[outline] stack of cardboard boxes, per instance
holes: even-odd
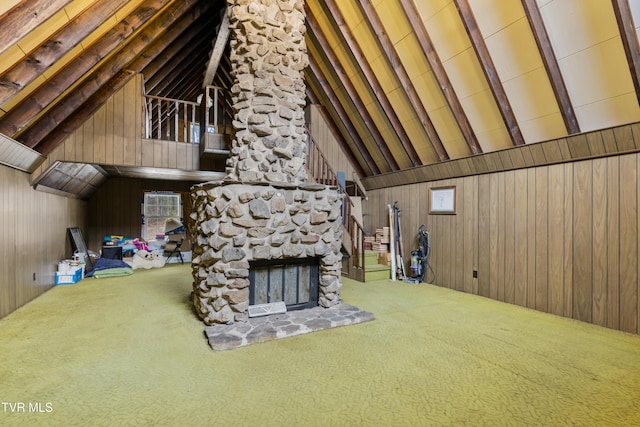
[[[390,264],[390,254],[389,250],[390,236],[389,227],[377,227],[376,230],[375,236],[369,237],[365,237],[365,244],[366,246],[368,241],[371,246],[370,249],[377,252],[377,260],[378,264],[389,266]]]

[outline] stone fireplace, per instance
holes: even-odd
[[[192,198],[197,209],[197,241],[194,249],[196,253],[192,262],[194,282],[193,301],[198,314],[206,324],[233,322],[244,318],[249,306],[250,284],[250,265],[255,261],[280,260],[293,260],[318,257],[318,305],[328,308],[340,302],[342,256],[340,246],[342,229],[341,214],[341,203],[336,191],[317,184],[255,184],[222,182],[201,184],[192,190]]]
[[[309,182],[305,165],[306,140],[304,123],[305,87],[303,72],[308,63],[305,40],[305,17],[304,2],[300,0],[227,0],[231,35],[231,58],[234,83],[232,90],[235,134],[224,180],[194,186],[191,193],[196,237],[192,266],[194,283],[193,302],[199,317],[208,325],[234,322],[248,318],[250,296],[260,292],[251,286],[252,266],[300,264],[307,260],[315,266],[317,289],[311,291],[313,305],[329,308],[340,303],[341,279],[341,200],[336,188]],[[265,291],[277,300],[279,289]]]

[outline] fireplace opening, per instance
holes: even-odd
[[[305,258],[254,261],[250,262],[249,279],[249,302],[250,306],[269,304],[284,304],[287,310],[299,310],[318,306],[319,262],[319,258],[315,257]]]

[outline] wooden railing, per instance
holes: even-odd
[[[199,143],[206,132],[220,134],[229,133],[231,122],[229,114],[231,110],[228,93],[222,88],[214,86],[207,86],[204,91],[202,102],[196,102],[172,99],[149,95],[145,95],[145,138],[176,142]]]
[[[215,86],[206,86],[204,93],[204,97],[201,104],[207,106],[201,110],[200,123],[204,123],[200,130],[202,136],[205,132],[223,134],[230,133],[231,121],[229,112],[232,111],[231,102],[228,92],[223,88]]]
[[[352,214],[353,203],[346,190],[345,186],[338,180],[337,175],[333,170],[307,128],[306,131],[308,143],[307,144],[307,169],[316,182],[328,185],[337,186],[339,192],[343,199],[342,210],[343,225],[346,233],[349,233],[351,245],[351,256],[352,264],[351,266],[362,270],[362,277],[364,281],[364,262],[365,258],[364,243],[364,228]]]
[[[145,112],[146,116],[145,125],[145,138],[179,142],[194,143],[199,143],[200,137],[200,133],[198,125],[198,117],[200,113],[200,106],[195,102],[171,99],[149,95],[145,95]]]

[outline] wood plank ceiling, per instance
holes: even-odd
[[[638,36],[640,1],[622,0],[307,0],[309,66],[305,72],[308,98],[320,108],[361,177],[373,176],[632,122],[640,121],[640,54]],[[195,101],[205,79],[230,89],[229,57],[225,51],[215,76],[208,67],[210,54],[221,55],[221,45],[215,43],[226,0],[3,0],[0,4],[0,133],[47,155],[136,73],[143,73],[147,94]]]

